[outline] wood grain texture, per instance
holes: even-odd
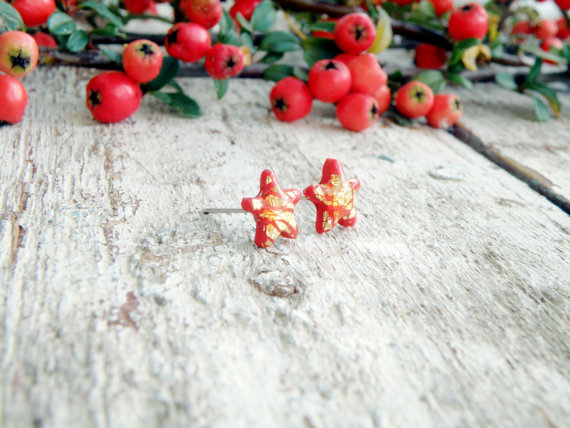
[[[1,425],[5,427],[125,427],[248,426],[319,427],[564,426],[570,418],[569,327],[569,218],[560,210],[444,132],[420,127],[406,129],[385,123],[359,135],[340,129],[331,106],[316,104],[312,116],[291,126],[273,120],[268,108],[269,82],[232,81],[227,97],[216,103],[211,80],[180,80],[204,108],[201,120],[185,120],[148,98],[131,120],[107,126],[94,123],[83,104],[84,86],[93,73],[86,70],[37,70],[24,81],[30,93],[30,106],[21,125],[0,129],[0,245]],[[301,233],[296,241],[281,240],[266,251],[252,245],[254,226],[251,216],[203,216],[199,209],[209,206],[238,206],[242,197],[256,195],[261,169],[272,168],[283,186],[302,188],[318,181],[325,157],[342,159],[348,176],[357,176],[363,184],[357,200],[358,221],[354,229],[337,229],[323,237],[314,232],[314,208],[305,200],[295,210]]]

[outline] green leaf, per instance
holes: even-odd
[[[449,81],[453,83],[464,87],[470,90],[474,89],[473,88],[473,85],[471,81],[463,76],[459,74],[453,73],[448,73],[446,77]]]
[[[235,32],[233,21],[230,16],[228,12],[224,9],[222,15],[219,25],[219,37],[228,33],[229,32]]]
[[[23,21],[18,11],[8,2],[0,1],[0,18],[4,21],[6,29],[9,31],[19,30],[19,29],[24,27]]]
[[[79,4],[79,8],[84,9],[88,9],[93,11],[101,17],[107,19],[111,23],[117,27],[121,27],[123,25],[122,18],[116,15],[107,8],[104,4],[90,0]]]
[[[200,117],[201,113],[200,107],[196,101],[181,92],[172,93],[158,92],[151,92],[149,93],[159,100],[176,109],[183,113],[186,117],[195,118]]]
[[[262,32],[266,32],[270,30],[274,25],[277,17],[275,9],[272,2],[269,0],[264,0],[256,7],[252,16],[251,22],[253,30]]]
[[[546,98],[548,102],[554,113],[555,117],[559,117],[561,107],[560,102],[556,93],[555,90],[545,84],[537,82],[534,82],[526,86],[526,89],[537,92]]]
[[[103,49],[102,51],[103,55],[104,55],[113,61],[117,63],[122,66],[122,54],[118,53],[118,52],[107,49]]]
[[[239,40],[241,43],[239,46],[245,45],[249,48],[251,52],[255,52],[255,47],[252,38],[250,34],[246,32],[240,33]]]
[[[250,23],[243,17],[241,13],[238,12],[236,16],[236,19],[240,25],[243,31],[244,30],[250,32],[248,33],[253,33],[253,28],[252,28]]]
[[[535,63],[534,63],[525,79],[524,85],[525,87],[530,84],[534,82],[539,75],[541,70],[542,63],[542,59],[538,58],[536,58]]]
[[[316,62],[323,59],[332,59],[341,52],[334,41],[329,39],[315,37],[311,36],[301,42],[301,46],[304,51],[304,57],[309,66],[311,66]]]
[[[263,57],[259,60],[263,63],[265,63],[269,64],[277,61],[281,59],[284,55],[284,53],[276,52],[269,52]]]
[[[308,72],[304,69],[300,67],[294,67],[293,70],[293,75],[299,79],[305,82],[308,82]]]
[[[384,114],[384,116],[390,119],[400,126],[411,126],[415,123],[410,119],[405,117],[397,111],[394,107],[390,107]]]
[[[262,40],[259,47],[262,50],[274,52],[286,52],[298,50],[301,46],[297,37],[289,33],[281,31],[275,31],[267,34]]]
[[[438,93],[445,87],[446,83],[445,79],[443,75],[440,71],[436,70],[426,70],[416,75],[412,80],[420,81],[428,85],[432,89],[434,93]]]
[[[72,33],[69,37],[66,42],[66,47],[69,51],[74,52],[78,52],[83,50],[87,44],[88,40],[88,35],[85,31],[81,30],[77,30]]]
[[[165,56],[163,59],[163,63],[159,75],[155,79],[148,83],[144,87],[144,92],[154,92],[158,91],[162,88],[168,84],[175,78],[178,73],[180,65],[178,60],[171,57]]]
[[[318,22],[311,24],[310,24],[309,28],[313,31],[323,31],[331,33],[333,33],[335,28],[336,24],[335,22],[323,21],[325,22]]]
[[[214,80],[215,90],[216,88],[217,99],[222,99],[226,93],[229,87],[229,79],[227,78],[225,79],[212,79]]]
[[[469,38],[461,41],[456,44],[455,49],[460,50],[465,50],[476,45],[480,44],[481,42],[479,39],[475,38]]]
[[[294,67],[292,66],[280,64],[275,64],[268,67],[263,73],[264,79],[276,82],[286,77],[292,76],[294,73]]]
[[[414,16],[424,21],[426,21],[432,18],[437,18],[434,7],[430,1],[426,0],[422,0],[421,2],[417,4],[417,8],[415,9]]]
[[[72,18],[68,15],[64,13],[60,12],[54,12],[50,17],[48,21],[48,29],[52,34],[60,36],[70,35],[72,33],[76,30],[76,25]]]
[[[541,122],[545,122],[549,120],[550,118],[550,113],[547,106],[546,105],[542,100],[535,96],[533,96],[534,105],[534,109],[537,120]]]
[[[495,76],[495,80],[498,84],[504,88],[512,90],[517,90],[518,86],[515,81],[512,75],[508,73],[504,72],[500,72],[502,73],[497,73]]]
[[[110,23],[106,23],[105,27],[93,29],[90,33],[90,34],[95,35],[103,35],[107,36],[112,35],[118,36],[124,39],[126,39],[126,34],[122,32],[121,32],[119,28]]]

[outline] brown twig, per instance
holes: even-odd
[[[363,9],[357,7],[340,5],[336,5],[324,3],[319,3],[309,0],[273,0],[279,5],[286,9],[309,12],[315,14],[325,14],[332,17],[340,17],[353,12],[363,12]]]
[[[510,7],[513,1],[514,0],[508,0],[502,5],[503,9],[497,28],[497,30],[499,33],[502,29],[504,25],[506,19],[510,14]]]
[[[502,154],[496,149],[486,144],[463,125],[457,124],[450,128],[448,132],[497,165],[525,183],[534,190],[545,197],[551,202],[570,215],[570,201],[562,195],[552,189],[552,183],[539,173]]]

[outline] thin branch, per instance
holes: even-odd
[[[319,3],[309,0],[274,0],[274,2],[286,9],[309,12],[315,14],[325,14],[332,17],[340,17],[353,12],[363,12],[363,9],[357,7]]]
[[[499,33],[502,29],[504,25],[505,21],[508,16],[510,16],[510,7],[513,1],[514,0],[508,0],[502,5],[503,9],[497,28],[497,30]]]

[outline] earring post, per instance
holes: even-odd
[[[242,209],[232,208],[206,208],[208,209],[203,209],[202,213],[207,215],[210,214],[239,214],[246,213],[246,211]]]

